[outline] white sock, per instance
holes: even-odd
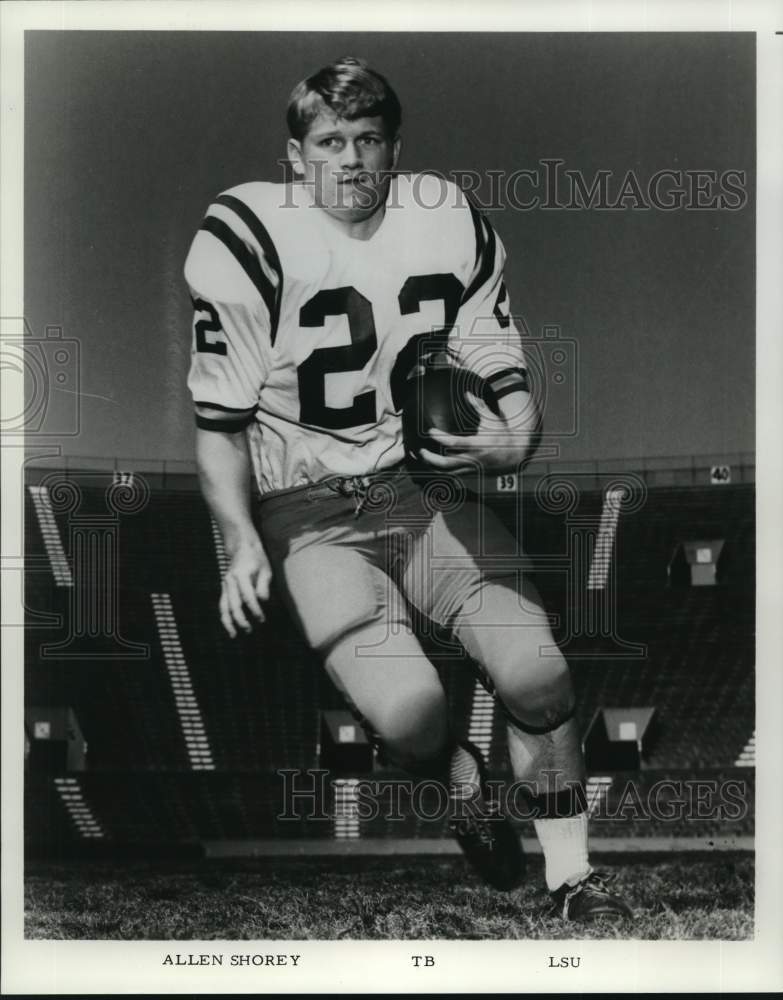
[[[576,816],[560,818],[534,820],[534,826],[545,856],[545,874],[547,886],[550,892],[555,890],[565,883],[574,884],[591,870],[588,858],[588,824],[586,812]]]

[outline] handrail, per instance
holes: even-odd
[[[643,457],[611,458],[583,461],[566,459],[552,460],[533,460],[524,470],[521,487],[524,491],[547,476],[573,476],[587,489],[600,487],[602,480],[616,475],[633,474],[639,477],[648,485],[710,485],[711,470],[718,466],[729,466],[731,483],[755,482],[755,452],[732,452]],[[133,472],[144,476],[159,487],[193,488],[197,480],[196,461],[185,459],[161,459],[124,457],[66,456],[39,458],[32,456],[25,464],[29,481],[31,472],[36,480],[45,472],[61,472],[67,475],[125,472]]]
[[[537,474],[548,474],[567,470],[571,472],[588,472],[601,475],[625,471],[641,473],[648,471],[670,471],[688,468],[706,468],[714,465],[755,466],[755,452],[741,452],[651,456],[645,457],[641,456],[584,460],[559,459],[555,460],[534,460],[526,467]],[[156,459],[145,457],[66,456],[31,458],[26,464],[28,468],[41,468],[86,471],[133,471],[141,473],[180,474],[196,474],[196,461],[184,459]]]

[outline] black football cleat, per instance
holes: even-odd
[[[525,860],[520,841],[510,822],[494,803],[485,806],[482,812],[452,822],[451,829],[468,861],[485,882],[501,891],[509,891],[521,885],[525,870]]]
[[[565,921],[586,923],[598,918],[609,918],[614,920],[634,918],[633,910],[619,897],[611,893],[607,887],[615,876],[592,870],[572,887],[566,883],[550,894]]]
[[[451,820],[450,828],[468,861],[485,882],[499,890],[508,891],[519,886],[524,876],[526,864],[520,840],[510,821],[502,812],[498,803],[488,801],[485,796],[486,773],[483,759],[478,749],[466,741],[462,745],[473,756],[479,766],[482,794],[471,802],[460,803],[460,815]]]

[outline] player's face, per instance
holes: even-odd
[[[378,116],[347,121],[323,110],[312,123],[306,135],[301,141],[289,140],[288,153],[296,173],[304,182],[312,186],[315,202],[329,214],[342,222],[355,223],[368,219],[385,204],[390,179],[389,172],[396,166],[399,150],[399,140],[389,136],[383,119]]]

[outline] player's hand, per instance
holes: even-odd
[[[248,633],[252,631],[252,625],[248,613],[259,622],[266,620],[260,602],[268,600],[271,578],[271,566],[259,539],[242,541],[230,555],[230,563],[223,580],[219,606],[221,622],[228,633],[233,639],[237,636],[237,627]]]
[[[477,411],[479,418],[479,427],[473,435],[458,435],[431,428],[427,434],[437,445],[447,450],[444,455],[424,448],[419,451],[420,458],[435,468],[455,474],[488,471],[507,471],[518,466],[524,460],[527,444],[513,434],[506,418],[492,411],[483,400],[472,393],[466,391],[465,398]]]

